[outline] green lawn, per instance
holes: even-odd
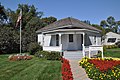
[[[120,58],[120,48],[116,48],[114,49],[107,49],[105,53],[104,51],[104,56],[107,57],[113,57]]]
[[[59,61],[51,61],[39,59],[35,57],[31,60],[15,61],[10,61],[8,60],[8,56],[6,55],[0,55],[0,80],[61,80],[61,62]]]

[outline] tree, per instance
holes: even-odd
[[[103,19],[100,23],[100,27],[101,26],[104,28],[108,27],[108,25],[106,21],[104,20]]]
[[[115,18],[111,16],[109,16],[106,21],[107,21],[109,27],[111,30],[114,26],[115,28],[116,21],[115,23]]]
[[[22,52],[26,52],[29,44],[32,42],[33,42],[33,43],[37,41],[36,36],[37,38],[36,31],[37,30],[48,25],[49,24],[54,22],[58,19],[57,18],[50,16],[51,17],[41,18],[43,14],[43,12],[40,12],[36,10],[38,9],[33,6],[35,5],[22,4],[18,4],[18,9],[17,7],[16,11],[14,11],[8,8],[7,10],[6,8],[6,16],[8,17],[7,22],[8,20],[8,23],[2,26],[4,27],[0,28],[0,52],[1,50],[6,53],[8,52],[10,53],[15,52],[19,52],[19,43],[20,45],[19,38],[20,40],[19,33],[19,25],[18,27],[14,27],[16,26],[16,22],[18,18],[21,8],[22,10]]]
[[[18,52],[19,50],[19,37],[17,31],[16,31],[12,28],[11,27],[3,26],[4,27],[0,27],[0,51],[4,52],[2,53],[7,53]]]
[[[0,25],[1,25],[5,24],[7,20],[7,16],[6,15],[4,6],[1,5],[1,2],[0,4]]]
[[[46,26],[58,20],[57,19],[57,18],[50,16],[51,17],[46,17],[41,19],[43,23],[43,26]]]
[[[100,26],[101,26],[106,29],[106,32],[112,31],[113,32],[118,33],[119,27],[119,22],[114,20],[116,19],[115,18],[111,16],[110,16],[106,19],[108,20],[103,20],[100,22]]]
[[[120,21],[117,21],[117,29],[118,27],[117,32],[120,33]]]
[[[101,31],[102,36],[106,34],[106,32],[104,28],[97,24],[92,24],[92,26],[102,31],[102,33]]]
[[[38,9],[33,6],[35,5],[22,4],[18,4],[18,9],[15,11],[10,10],[12,9],[7,9],[7,15],[9,18],[9,22],[11,25],[11,26],[15,27],[17,19],[19,15],[21,8],[22,10],[22,29],[25,29],[25,27],[30,20],[34,17],[39,18],[40,20],[41,16],[42,18],[43,12],[39,12],[36,10]]]
[[[87,24],[91,25],[90,21],[88,20],[83,20],[85,21],[81,21]]]

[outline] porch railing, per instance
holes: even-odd
[[[62,50],[62,44],[59,46],[43,46],[43,50],[48,51],[57,51],[61,52]]]
[[[103,57],[103,46],[101,45],[94,45],[86,46],[82,45],[83,49],[83,57],[85,57],[88,52],[89,56],[88,54],[89,58],[91,57],[91,52],[94,51],[101,51],[102,53],[102,59]]]

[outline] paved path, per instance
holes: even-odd
[[[84,69],[80,66],[79,65],[79,60],[69,60],[70,62],[70,64],[73,75],[74,80],[92,80],[88,78],[86,73]]]

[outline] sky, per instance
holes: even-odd
[[[93,24],[100,24],[101,19],[102,20],[106,20],[108,18],[106,17],[112,16],[117,20],[115,21],[120,20],[120,0],[0,0],[1,4],[6,8],[9,8],[13,10],[16,10],[18,6],[16,5],[21,4],[25,4],[34,5],[37,9],[37,11],[41,11],[44,12],[44,16],[42,17],[47,17],[52,16],[56,17],[58,20],[63,18],[70,17],[76,18],[80,20],[88,20]]]

